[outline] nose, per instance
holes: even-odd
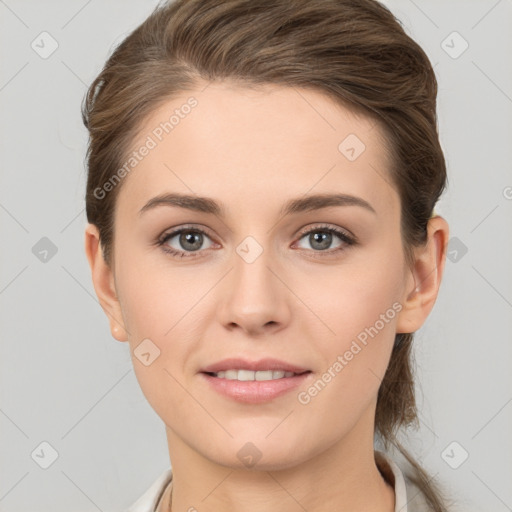
[[[248,256],[241,248],[233,254],[232,263],[232,269],[224,280],[218,310],[218,319],[226,329],[231,330],[239,329],[249,336],[256,336],[276,332],[282,329],[289,323],[291,314],[289,301],[291,295],[284,283],[286,280],[283,275],[284,271],[280,271],[280,267],[269,251],[265,250],[254,259]],[[256,250],[253,245],[249,251]]]

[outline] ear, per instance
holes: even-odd
[[[119,341],[128,341],[127,332],[125,327],[120,303],[116,293],[114,277],[112,269],[108,266],[104,259],[100,241],[98,228],[92,224],[88,224],[85,231],[85,251],[91,269],[93,284],[101,306],[109,320],[111,333],[114,338]]]
[[[416,331],[422,326],[432,309],[437,297],[443,273],[446,259],[446,254],[449,232],[449,226],[445,219],[436,215],[429,220],[427,228],[428,239],[425,245],[414,250],[415,257],[413,267],[407,271],[406,285],[401,303],[403,307],[397,318],[397,333],[411,333]]]

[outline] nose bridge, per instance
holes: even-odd
[[[258,309],[263,310],[264,304],[268,304],[272,301],[276,299],[277,290],[273,281],[273,276],[269,269],[272,263],[272,252],[268,245],[268,241],[258,242],[254,236],[247,236],[235,249],[235,253],[233,257],[234,272],[233,273],[233,295],[237,297],[237,302],[243,306],[247,312],[254,311]]]
[[[233,269],[225,289],[225,294],[221,310],[221,320],[226,326],[236,324],[245,330],[253,332],[257,332],[269,325],[281,324],[287,320],[288,309],[286,303],[285,291],[280,280],[275,277],[272,263],[273,259],[272,251],[265,242],[261,243],[253,236],[248,236],[235,247],[232,260]]]

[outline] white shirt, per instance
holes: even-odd
[[[432,510],[428,506],[422,493],[415,485],[406,478],[397,464],[393,461],[383,452],[375,451],[377,465],[387,482],[394,487],[395,495],[395,512],[429,512]],[[171,484],[172,478],[172,469],[166,469],[158,478],[126,512],[155,512],[166,489]]]

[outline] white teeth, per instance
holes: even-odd
[[[285,377],[292,377],[295,373],[276,370],[276,371],[269,370],[263,371],[253,371],[242,369],[229,369],[231,370],[221,371],[216,373],[215,376],[219,378],[223,378],[228,380],[251,381],[264,381],[278,379]]]
[[[272,370],[268,370],[266,371],[260,371],[254,372],[254,380],[261,381],[267,380],[271,380],[274,378],[273,375],[274,372]]]

